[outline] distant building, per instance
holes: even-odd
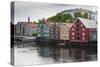
[[[16,25],[16,35],[24,35],[25,26],[26,22],[18,22]]]
[[[77,17],[75,21],[74,21],[72,26],[71,26],[69,35],[70,37],[70,41],[73,42],[86,42],[86,43],[90,41],[97,41],[97,25],[95,21],[82,18],[78,17]]]
[[[51,24],[50,29],[50,37],[51,39],[60,40],[69,40],[69,30],[72,24],[73,23],[61,22],[51,22],[53,23],[49,23]]]
[[[50,32],[49,28],[50,30],[48,23],[44,21],[43,23],[38,24],[38,28],[37,31],[38,37],[47,38],[51,37],[49,35]]]
[[[30,18],[28,16],[28,21],[26,22],[18,22],[16,25],[16,35],[27,36],[32,36],[34,34],[32,33],[37,33],[37,24],[33,22],[30,22]]]
[[[59,40],[60,38],[60,28],[58,23],[56,22],[55,22],[51,24],[50,31],[50,38],[55,40]]]
[[[94,20],[97,21],[97,11],[94,12],[92,11],[80,8],[81,9],[75,8],[77,9],[71,9],[63,11],[62,14],[71,14],[74,19],[74,13],[76,13],[80,12],[82,14],[87,13],[88,15],[88,19]]]
[[[37,24],[32,22],[28,22],[30,23],[25,24],[24,31],[24,35],[27,36],[33,36],[33,34],[37,34]]]
[[[64,22],[66,23],[61,23],[60,26],[60,40],[69,40],[69,32],[70,28],[72,25],[72,23],[70,23]]]

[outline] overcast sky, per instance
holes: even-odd
[[[31,2],[16,1],[15,4],[15,15],[14,13],[15,19],[14,20],[15,24],[19,21],[27,21],[27,17],[29,16],[32,22],[33,21],[37,21],[39,19],[46,18],[54,15],[58,13],[59,12],[70,9],[80,8],[87,9],[92,11],[96,11],[97,9],[97,7],[91,6],[84,6],[80,5],[82,6],[78,5],[75,5],[61,4],[45,3]]]

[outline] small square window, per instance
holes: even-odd
[[[72,37],[72,39],[75,39],[75,37]]]
[[[72,28],[72,32],[73,31],[76,29]]]
[[[77,28],[77,31],[79,31],[79,28]]]
[[[82,31],[85,31],[85,28],[82,28]]]
[[[82,37],[82,40],[85,40],[85,37]]]
[[[72,31],[72,35],[75,35],[74,31],[73,33]]]
[[[77,26],[78,27],[79,27],[78,23]]]
[[[83,24],[81,24],[81,27],[83,27]]]
[[[76,22],[79,23],[79,20]]]
[[[81,37],[77,37],[78,41],[80,38]]]
[[[76,34],[79,35],[79,33]]]
[[[74,26],[75,27],[76,27],[75,23]]]
[[[84,36],[85,34],[83,31],[82,35]]]

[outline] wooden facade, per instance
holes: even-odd
[[[73,24],[71,28],[70,29],[69,37],[71,42],[87,42],[91,41],[91,38],[93,38],[92,33],[96,33],[97,31],[96,32],[97,27],[96,26],[96,22],[94,22],[94,21],[82,18],[78,18],[80,17],[76,18],[76,19]],[[98,39],[96,37],[93,39]],[[97,34],[94,35],[97,36]]]
[[[68,37],[69,34],[68,33],[67,23],[61,23],[60,26],[60,40],[68,40],[69,35]],[[67,36],[67,34],[68,34],[68,35]]]
[[[50,28],[50,38],[55,40],[59,40],[60,38],[60,29],[58,25],[56,24],[58,23],[52,23],[51,27]]]
[[[51,37],[50,36],[50,33],[49,35],[50,31],[49,29],[50,29],[48,25],[49,24],[47,24],[44,22],[40,24],[38,24],[38,28],[37,31],[38,37],[47,38]]]

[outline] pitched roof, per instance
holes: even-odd
[[[71,27],[73,23],[67,23],[67,27],[70,28],[71,28]]]
[[[83,18],[77,17],[75,21],[74,20],[74,24],[77,19],[78,19],[84,24],[86,28],[97,28],[97,25],[95,21]]]

